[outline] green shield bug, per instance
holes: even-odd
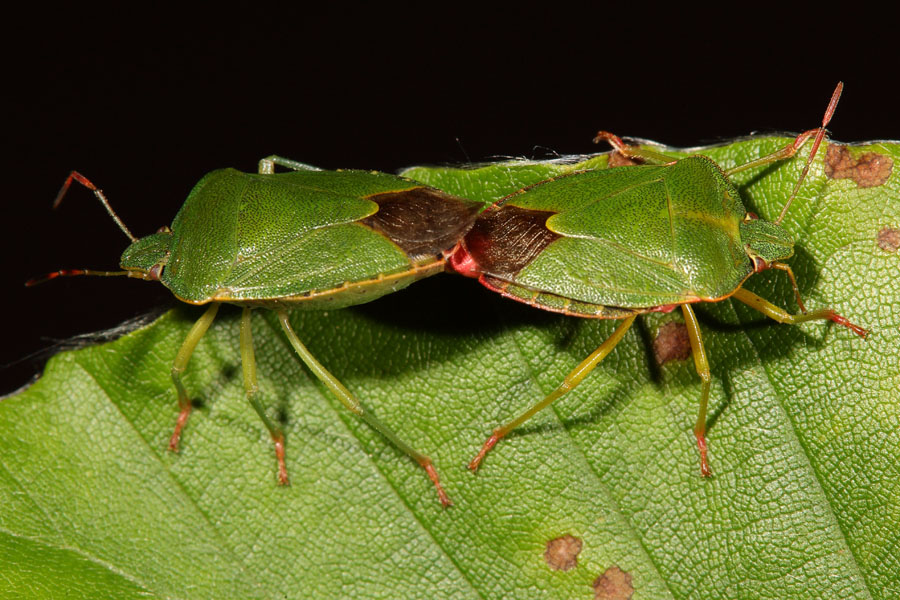
[[[819,128],[806,131],[781,150],[726,170],[702,154],[677,159],[656,151],[627,146],[619,137],[603,131],[593,141],[608,141],[619,154],[644,164],[573,173],[534,184],[503,198],[483,212],[450,259],[451,268],[464,275],[478,278],[483,285],[509,298],[543,309],[580,317],[623,320],[611,336],[573,370],[554,391],[509,422],[495,429],[468,466],[473,472],[498,441],[582,381],[625,335],[639,313],[666,312],[682,307],[697,373],[702,381],[699,412],[694,428],[703,477],[711,474],[707,458],[706,421],[711,375],[698,323],[691,304],[735,298],[778,322],[794,324],[812,320],[831,320],[864,337],[868,332],[828,308],[807,312],[790,266],[783,262],[793,255],[794,239],[780,224],[806,175],[833,114],[843,87],[838,83]],[[816,136],[805,166],[778,218],[770,223],[747,211],[729,177],[734,173],[793,157],[812,136]],[[785,272],[791,281],[801,314],[791,314],[741,287],[750,275],[771,268]]]
[[[334,309],[367,302],[407,286],[417,280],[445,270],[446,258],[472,224],[482,205],[449,195],[408,179],[382,173],[359,171],[325,171],[273,155],[261,161],[258,175],[227,169],[211,172],[197,183],[171,225],[138,240],[114,213],[102,191],[77,172],[70,173],[53,206],[59,203],[74,180],[91,190],[132,242],[120,257],[121,271],[61,270],[28,282],[28,286],[60,276],[85,275],[121,275],[162,282],[181,302],[209,306],[190,331],[177,354],[171,371],[180,410],[168,447],[175,452],[193,406],[181,377],[195,348],[211,324],[222,302],[241,306],[240,349],[246,396],[274,441],[280,485],[288,483],[283,430],[268,417],[259,399],[250,323],[251,308],[268,308],[276,311],[285,336],[308,368],[344,405],[423,467],[432,481],[443,505],[451,505],[429,457],[415,450],[362,406],[353,394],[310,354],[294,332],[287,317],[290,309]],[[292,170],[275,174],[275,165]]]

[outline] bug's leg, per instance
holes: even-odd
[[[600,345],[597,349],[570,372],[559,386],[543,399],[529,408],[511,421],[493,430],[492,435],[487,439],[478,453],[468,464],[468,469],[476,471],[485,456],[496,444],[502,438],[560,397],[577,386],[613,349],[624,336],[634,321],[635,314],[623,320],[611,336]]]
[[[322,169],[308,164],[286,158],[276,155],[271,155],[264,158],[259,161],[258,170],[259,174],[271,174],[275,173],[275,166],[278,165],[294,171],[321,171]]]
[[[783,160],[793,157],[811,136],[819,132],[820,128],[808,130],[798,135],[793,142],[782,148],[768,155],[763,156],[733,167],[725,171],[728,177],[745,170]]]
[[[708,402],[711,378],[710,370],[702,340],[699,325],[693,310],[689,304],[681,304],[690,341],[696,370],[702,381],[700,404],[698,416],[694,429],[694,433],[701,458],[701,474],[705,477],[711,477],[711,472],[707,458],[706,425]]]
[[[796,153],[812,135],[817,135],[806,166],[798,181],[802,182],[821,142],[825,135],[825,130],[833,115],[842,91],[843,86],[840,81],[834,91],[825,113],[820,127],[806,131],[798,135],[793,142],[783,148],[772,153],[726,170],[726,175],[729,177],[734,174],[748,169],[793,157]]]
[[[852,323],[848,320],[831,309],[822,309],[798,315],[792,314],[755,294],[743,288],[738,288],[733,297],[773,319],[781,323],[796,324],[813,320],[829,320],[848,328],[861,337],[866,338],[868,330]]]
[[[605,141],[609,143],[615,151],[630,159],[639,159],[651,164],[670,164],[677,161],[678,159],[653,150],[628,145],[618,136],[606,131],[599,131],[593,140],[594,143],[599,143]]]
[[[214,319],[221,303],[213,302],[200,318],[192,327],[177,354],[171,371],[171,375],[177,391],[180,411],[175,428],[168,445],[169,450],[177,452],[181,433],[190,415],[192,408],[191,401],[182,381],[181,376],[185,369],[197,344],[206,332]]]
[[[807,310],[801,296],[800,291],[793,273],[789,265],[784,263],[774,262],[768,265],[769,268],[774,268],[785,272],[788,276],[794,292],[797,303],[802,313],[806,313]]]
[[[402,451],[409,456],[425,470],[435,487],[441,502],[445,507],[453,504],[443,489],[436,471],[430,458],[414,449],[400,438],[395,432],[369,412],[365,410],[357,398],[314,357],[299,339],[291,326],[287,312],[280,309],[277,313],[283,329],[289,341],[297,353],[310,370],[338,399],[347,409],[362,419]]]
[[[256,363],[252,340],[251,319],[251,310],[248,306],[243,308],[240,330],[240,347],[244,385],[247,398],[251,405],[265,425],[269,432],[275,446],[276,458],[278,462],[278,484],[283,485],[288,485],[288,478],[285,460],[285,438],[282,429],[273,423],[266,413],[257,396],[258,388],[256,373]]]
[[[821,126],[817,128],[805,131],[797,136],[794,141],[783,148],[771,154],[756,159],[744,164],[735,166],[725,171],[728,178],[734,174],[754,167],[768,164],[793,157],[800,148],[804,145],[808,138],[815,134],[815,140],[804,168],[796,183],[793,191],[789,199],[775,223],[780,223],[799,189],[808,172],[819,147],[825,135],[827,126],[833,115],[842,92],[843,84],[839,82],[834,91],[824,114]]]

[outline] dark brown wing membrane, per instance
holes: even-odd
[[[452,248],[472,226],[482,204],[446,194],[433,188],[419,187],[402,191],[377,194],[366,198],[377,203],[380,209],[374,214],[363,219],[361,223],[388,237],[413,259],[437,255]]]
[[[546,227],[546,222],[555,212],[527,209],[511,205],[486,210],[480,217],[465,238],[466,248],[479,267],[479,271],[504,279],[510,280],[549,245],[561,236]]]

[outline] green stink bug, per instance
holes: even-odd
[[[222,302],[242,306],[240,346],[246,397],[267,428],[275,445],[279,484],[288,483],[283,430],[268,417],[257,396],[256,365],[250,327],[251,308],[274,309],[289,342],[313,374],[349,409],[397,446],[427,471],[445,507],[450,503],[429,457],[413,449],[386,425],[364,409],[356,397],[314,358],[294,332],[287,317],[290,310],[341,308],[370,301],[445,269],[446,257],[473,223],[482,204],[461,199],[397,176],[365,171],[323,171],[273,155],[261,161],[258,175],[225,169],[209,173],[194,187],[171,225],[138,240],[114,213],[102,191],[76,171],[70,174],[56,199],[58,204],[74,180],[91,189],[132,243],[121,256],[121,271],[61,270],[26,285],[31,285],[63,275],[121,275],[160,282],[186,303],[209,306],[190,331],[176,357],[171,371],[181,409],[168,448],[175,452],[193,406],[181,377],[197,344],[209,328]],[[288,167],[293,171],[275,174],[275,165]]]
[[[450,259],[451,268],[464,275],[478,278],[482,284],[504,296],[542,309],[580,317],[623,320],[611,336],[565,377],[558,388],[514,419],[495,429],[468,467],[474,470],[499,440],[580,383],[623,337],[639,313],[666,312],[682,307],[697,372],[702,381],[699,414],[694,428],[703,477],[711,474],[707,459],[706,422],[711,375],[692,302],[715,302],[733,297],[779,322],[794,324],[812,320],[831,320],[864,337],[868,332],[827,308],[807,313],[790,267],[782,261],[793,255],[794,238],[779,225],[811,166],[843,87],[838,83],[819,128],[806,131],[781,150],[726,170],[700,154],[678,160],[656,151],[629,147],[616,135],[601,131],[594,141],[608,141],[620,155],[646,164],[578,172],[537,183],[503,198],[483,212]],[[740,171],[793,157],[812,135],[816,135],[806,165],[780,215],[774,222],[764,221],[746,210],[729,176]],[[748,277],[771,267],[787,273],[802,314],[793,315],[741,287]]]

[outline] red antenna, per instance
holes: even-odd
[[[112,208],[102,191],[98,188],[88,179],[76,171],[72,171],[63,184],[53,203],[53,209],[57,208],[68,191],[74,180],[92,191],[119,227],[133,243],[139,241],[124,224]],[[103,271],[87,269],[65,269],[50,273],[42,277],[38,277],[28,280],[25,284],[27,288],[63,276],[78,276],[82,275],[99,276],[130,276],[130,271]]]
[[[792,150],[791,154],[795,153],[805,142],[812,133],[816,132],[816,137],[805,166],[795,185],[794,189],[789,199],[783,208],[780,215],[773,223],[780,224],[793,200],[798,192],[800,187],[808,172],[819,147],[826,133],[826,127],[832,118],[842,92],[843,86],[843,82],[838,82],[824,115],[821,127],[805,132],[796,138],[792,146]]]
[[[89,180],[78,172],[73,170],[66,179],[55,199],[53,205],[53,209],[57,208],[68,191],[73,180],[90,189],[102,204],[108,213],[120,228],[132,242],[138,241],[113,210],[103,192]]]

